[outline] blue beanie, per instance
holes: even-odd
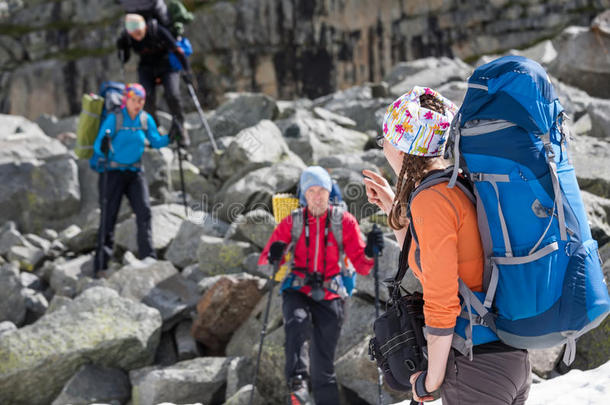
[[[327,171],[323,168],[319,166],[310,166],[301,174],[299,186],[299,200],[301,205],[304,206],[306,205],[305,193],[310,187],[315,186],[319,186],[331,192],[332,188],[332,181],[330,176]]]

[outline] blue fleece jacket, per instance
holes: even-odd
[[[130,165],[139,161],[145,149],[145,141],[147,138],[152,148],[160,148],[169,145],[169,136],[160,134],[152,116],[143,110],[132,120],[124,107],[119,113],[123,115],[123,123],[122,128],[115,135],[116,125],[116,118],[115,114],[109,114],[101,125],[96,139],[94,145],[94,150],[97,155],[103,156],[101,149],[102,138],[107,130],[110,130],[111,142],[112,147],[109,155],[109,159],[122,165]],[[140,114],[145,114],[147,119],[147,125],[148,129],[146,132],[142,129],[134,130],[128,128],[141,128],[140,118]],[[140,170],[135,167],[130,167],[129,170]]]

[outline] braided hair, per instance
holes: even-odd
[[[438,158],[434,157],[426,157],[404,154],[402,165],[397,181],[397,188],[391,211],[388,217],[388,223],[391,228],[395,230],[400,230],[406,226],[406,218],[407,206],[409,198],[416,185],[423,179],[432,160]],[[420,96],[420,106],[439,113],[445,114],[445,109],[442,101],[430,94],[424,94]]]

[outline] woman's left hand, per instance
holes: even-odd
[[[413,399],[417,402],[423,402],[435,400],[433,396],[426,396],[422,398],[418,397],[415,388],[415,383],[417,379],[417,377],[423,372],[421,371],[414,373],[410,378],[410,382],[412,386],[412,393]]]

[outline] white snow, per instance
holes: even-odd
[[[582,405],[605,405],[610,404],[610,361],[595,369],[586,371],[576,370],[572,370],[564,375],[532,385],[526,405],[571,405],[575,404]],[[427,405],[442,405],[441,399],[434,401],[424,403]],[[403,401],[395,405],[409,405],[411,401]]]

